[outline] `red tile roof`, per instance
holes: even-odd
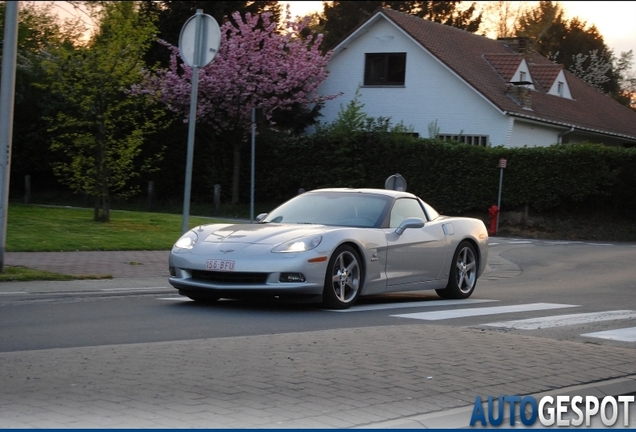
[[[517,70],[523,58],[523,54],[508,53],[504,54],[484,54],[484,57],[502,77],[506,82],[510,82],[514,74]]]
[[[539,83],[545,92],[547,92],[551,89],[559,74],[563,70],[563,66],[559,64],[545,64],[541,65],[532,65],[530,72],[533,79]]]
[[[509,78],[516,69],[512,70],[514,62],[520,55],[503,42],[494,40],[453,27],[437,23],[390,9],[384,9],[379,12],[408,34],[424,48],[500,109],[511,115],[534,119],[539,121],[629,138],[636,139],[636,113],[586,83],[567,71],[564,71],[573,99],[568,99],[546,93],[551,88],[550,79],[560,71],[560,67],[532,50],[523,54],[529,66],[531,74],[540,86],[532,94],[531,110],[524,109],[507,94]]]

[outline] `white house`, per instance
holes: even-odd
[[[402,122],[423,137],[429,137],[431,130],[437,131],[441,139],[453,139],[473,144],[510,147],[539,146],[587,141],[612,145],[636,146],[636,113],[607,96],[537,53],[523,48],[523,39],[495,40],[389,9],[382,9],[357,28],[335,48],[328,66],[329,76],[320,88],[322,94],[344,93],[339,97],[326,103],[322,111],[324,123],[335,119],[342,106],[346,106],[359,88],[359,100],[364,106],[364,112],[371,117],[390,117],[393,124]]]

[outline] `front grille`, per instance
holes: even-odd
[[[243,272],[218,272],[214,271],[192,270],[192,279],[217,283],[227,285],[252,285],[265,284],[268,278],[269,274],[267,273]]]

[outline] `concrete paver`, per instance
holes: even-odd
[[[329,428],[413,428],[468,427],[475,397],[521,394],[540,395],[547,394],[612,395],[636,392],[636,350],[593,344],[585,344],[446,325],[405,325],[153,343],[54,349],[0,353],[0,428]],[[69,274],[109,274],[135,285],[135,278],[152,278],[167,287],[167,251],[118,252],[6,253],[4,265],[21,265]],[[0,291],[16,291],[18,286],[26,291],[49,292],[73,287],[72,282],[58,283],[0,283]],[[514,275],[514,266],[493,255],[494,268],[499,272]],[[501,277],[493,271],[489,277]]]
[[[0,374],[3,384],[0,394],[0,427],[126,427],[203,427],[274,428],[305,427],[344,428],[413,423],[420,417],[435,414],[437,422],[447,410],[466,408],[454,414],[467,427],[476,395],[533,394],[552,391],[559,394],[564,384],[581,386],[577,394],[595,393],[605,380],[618,379],[611,384],[618,391],[636,390],[636,354],[634,350],[496,333],[450,326],[401,325],[375,328],[362,328],[215,339],[0,353]],[[518,360],[525,357],[543,360],[542,364],[526,365]],[[485,364],[483,371],[474,371],[473,364]],[[388,377],[378,372],[378,368],[393,372]],[[583,359],[579,364],[569,363],[570,358]]]
[[[73,252],[5,252],[5,266],[21,266],[58,273],[81,276],[86,275],[110,276],[118,278],[168,277],[168,263],[169,251],[77,251]]]

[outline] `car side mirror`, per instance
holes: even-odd
[[[257,216],[256,217],[255,221],[258,223],[260,223],[267,215],[267,213],[262,213]]]
[[[403,220],[400,224],[395,231],[396,234],[401,235],[406,229],[413,228],[422,228],[425,223],[423,219],[415,217],[411,217]]]

